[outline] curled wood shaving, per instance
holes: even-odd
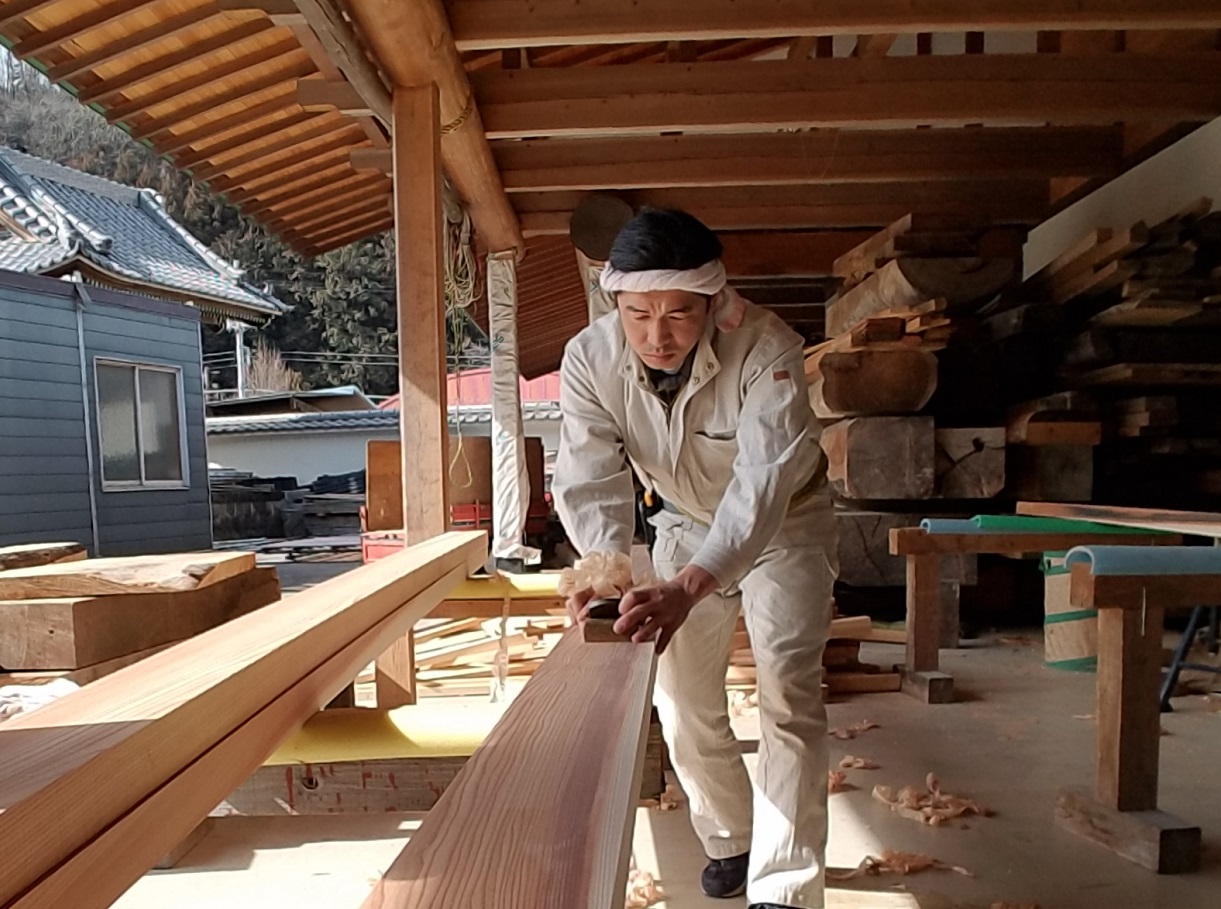
[[[633,868],[629,873],[625,903],[625,909],[646,909],[660,902],[665,899],[665,894],[651,873]]]
[[[840,762],[839,767],[842,769],[874,770],[879,769],[879,765],[870,759],[851,755],[846,755]]]
[[[830,730],[828,734],[836,739],[847,740],[853,739],[865,731],[876,728],[880,728],[879,724],[869,720],[865,720],[853,724],[847,727],[837,728]]]
[[[872,795],[875,800],[887,805],[894,812],[909,819],[931,826],[938,826],[949,820],[969,815],[987,816],[991,813],[977,802],[942,792],[935,774],[929,773],[926,779],[926,791],[922,792],[914,786],[906,786],[895,793],[891,787],[879,785],[874,788]]]
[[[758,710],[758,692],[756,690],[751,692],[735,691],[730,691],[730,711],[732,716],[746,716],[756,714]]]
[[[835,794],[853,790],[858,787],[846,782],[847,775],[843,771],[828,770],[828,790],[829,794]]]
[[[885,850],[880,858],[868,855],[863,859],[858,867],[850,871],[828,870],[826,876],[828,881],[845,881],[867,876],[874,876],[886,873],[905,875],[931,870],[949,870],[968,877],[974,876],[971,872],[964,868],[946,863],[923,854],[898,852],[893,850]]]
[[[633,583],[631,557],[624,553],[593,552],[578,560],[573,567],[562,570],[557,589],[560,596],[567,597],[581,590],[593,590],[595,597],[618,597],[630,590]]]
[[[670,782],[666,787],[659,800],[659,810],[666,811],[675,810],[683,805],[684,801],[683,795],[679,787]]]

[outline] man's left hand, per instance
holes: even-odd
[[[631,634],[632,643],[644,643],[655,639],[657,654],[664,652],[674,634],[686,619],[693,607],[717,586],[716,580],[710,573],[689,565],[672,581],[630,590],[620,599],[620,616],[613,627],[617,634]]]

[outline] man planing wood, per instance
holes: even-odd
[[[553,486],[558,513],[580,553],[628,553],[634,533],[633,472],[663,508],[650,520],[657,532],[652,555],[660,581],[623,594],[615,629],[638,643],[655,640],[660,656],[655,697],[673,764],[690,801],[691,820],[709,859],[700,883],[710,897],[733,897],[745,891],[753,909],[824,906],[827,775],[826,719],[820,691],[821,658],[828,631],[835,555],[834,528],[822,454],[804,375],[801,339],[774,315],[743,300],[726,282],[719,240],[707,227],[686,213],[644,209],[620,231],[600,281],[617,306],[568,343],[561,368],[562,433]],[[738,611],[743,611],[757,662],[761,732],[755,797],[728,718],[725,678]],[[568,600],[574,614],[586,608],[593,592],[580,590]]]

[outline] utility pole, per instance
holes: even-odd
[[[247,380],[246,348],[244,342],[244,335],[249,326],[242,322],[234,320],[230,320],[227,325],[228,329],[234,332],[237,376],[237,398],[246,398]]]

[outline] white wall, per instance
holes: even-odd
[[[320,476],[341,474],[365,469],[366,463],[366,447],[369,440],[396,440],[398,431],[367,431],[343,430],[323,432],[217,433],[208,435],[208,460],[210,464],[253,473],[260,477],[295,476],[301,485],[308,485]],[[542,437],[545,452],[553,452],[558,448],[560,422],[555,420],[530,420],[525,423],[526,437]],[[487,437],[491,424],[463,425],[463,435]]]
[[[1043,267],[1095,228],[1125,229],[1141,219],[1150,224],[1166,219],[1205,195],[1221,205],[1221,118],[1217,118],[1032,230],[1025,248],[1025,272],[1027,276]]]

